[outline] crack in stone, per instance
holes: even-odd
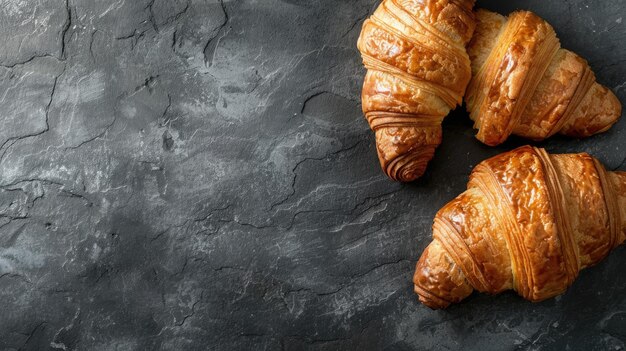
[[[14,145],[19,141],[27,138],[36,137],[42,135],[50,130],[49,119],[49,114],[50,108],[53,102],[57,86],[58,80],[65,71],[66,66],[64,65],[62,71],[54,79],[50,95],[50,99],[45,108],[45,123],[46,127],[41,131],[21,136],[9,138],[0,146],[0,150],[5,149],[0,156],[0,165],[3,161],[5,156],[10,148]],[[11,143],[5,148],[4,148],[7,143]]]
[[[99,32],[97,29],[91,32],[89,48],[90,56],[95,63],[96,59],[93,49],[93,45],[95,38],[95,34]]]
[[[293,177],[291,187],[291,191],[286,197],[279,201],[272,204],[269,210],[272,211],[277,207],[283,204],[289,200],[296,193],[295,186],[298,174],[297,170],[299,166],[308,161],[319,161],[327,159],[332,156],[338,155],[338,154],[352,150],[359,146],[364,140],[359,140],[358,142],[351,146],[329,153],[324,156],[319,158],[315,158],[309,157],[303,159],[296,163],[292,170]]]
[[[3,67],[9,69],[16,68],[14,67],[25,65],[39,58],[51,58],[58,61],[59,62],[63,60],[60,60],[56,57],[52,55],[48,54],[43,54],[41,55],[34,55],[23,61],[18,62],[8,65],[0,64],[0,67]]]
[[[386,220],[376,223],[377,229],[358,236],[354,238],[347,242],[345,242],[335,247],[332,247],[332,249],[338,251],[342,250],[346,247],[371,236],[374,235],[380,234],[384,227],[386,225],[396,220],[398,216],[394,216]],[[351,224],[350,222],[346,225],[342,225],[341,229],[346,226]],[[331,232],[336,232],[339,230],[334,230]],[[384,201],[380,202],[383,203]]]
[[[186,323],[187,319],[193,317],[195,314],[195,308],[198,303],[202,301],[204,293],[204,291],[202,291],[198,300],[197,300],[192,304],[191,313],[187,315],[185,315],[180,323],[175,323],[176,326],[182,326]]]
[[[288,226],[283,229],[286,231],[288,231],[294,228],[296,218],[301,214],[320,213],[340,213],[344,214],[348,216],[353,216],[358,207],[364,205],[367,201],[372,200],[391,195],[397,193],[401,191],[401,189],[391,192],[372,197],[367,197],[362,201],[347,212],[343,211],[341,208],[337,208],[322,210],[306,210],[296,211],[292,217]],[[375,203],[358,213],[356,218],[371,209],[387,201],[389,199],[384,199]],[[268,225],[263,227],[256,227],[257,229],[261,229],[269,227],[273,227],[280,228],[280,226],[272,226]]]
[[[219,208],[211,209],[208,213],[208,214],[202,217],[194,219],[195,222],[202,222],[206,221],[211,217],[212,217],[215,212],[221,211],[225,211],[231,208],[233,206],[231,205],[227,205],[227,206]]]
[[[184,8],[180,11],[166,18],[166,20],[160,25],[166,25],[179,20],[182,16],[186,14],[189,9],[191,5],[191,1],[187,0]]]
[[[96,135],[88,139],[83,141],[77,145],[73,146],[69,146],[64,149],[67,150],[74,150],[105,136],[106,134],[115,123],[117,119],[117,114],[116,116],[114,113],[112,122],[105,126],[104,130]]]
[[[161,122],[158,124],[162,127],[167,127],[170,121],[169,119],[166,119],[166,116],[170,109],[172,105],[172,99],[170,94],[168,93],[167,92],[168,103],[163,112],[160,119]]]
[[[66,44],[67,46],[66,39],[67,33],[68,33],[72,23],[72,11],[70,5],[69,0],[65,0],[65,5],[67,14],[67,18],[66,23],[63,28],[61,34],[61,59],[66,59]]]
[[[606,69],[614,67],[624,65],[622,64],[626,63],[626,59],[622,60],[620,60],[602,65],[597,68],[597,71],[600,72]]]
[[[321,344],[337,342],[351,341],[351,338],[335,338],[323,339],[311,338],[306,336],[298,335],[287,335],[281,338],[281,349],[285,351],[284,339],[294,339],[299,340],[306,344],[310,344],[312,345],[317,344]]]
[[[175,47],[177,42],[177,38],[178,28],[177,28],[173,31],[172,38],[172,42],[171,47],[173,52],[176,52],[176,47]]]
[[[90,207],[94,205],[94,202],[90,200],[84,195],[74,192],[64,189],[60,191],[62,194],[66,194],[65,197],[74,198],[78,198],[84,200],[87,204]]]
[[[55,334],[50,345],[51,348],[56,349],[66,350],[69,348],[60,340],[58,340],[60,336],[63,331],[68,331],[74,328],[76,322],[80,323],[80,316],[81,310],[80,306],[79,306],[72,319],[69,325],[59,329]]]
[[[49,322],[45,321],[43,321],[37,325],[31,332],[27,334],[22,334],[27,336],[27,338],[23,344],[19,349],[20,350],[25,350],[29,342],[37,332],[41,329],[41,330],[45,329],[45,325]]]
[[[358,273],[350,276],[351,279],[360,278],[370,274],[371,273],[381,268],[391,265],[396,265],[404,262],[413,263],[413,261],[406,259],[402,258],[404,259],[399,259],[395,261],[390,262],[386,262],[376,265],[367,271],[363,273]]]
[[[139,31],[135,28],[131,34],[114,38],[117,40],[132,40],[131,43],[131,51],[134,50],[139,41],[145,37],[145,33],[150,29],[146,29],[142,31]]]
[[[345,38],[348,34],[350,34],[355,27],[360,23],[365,20],[365,18],[369,15],[369,11],[365,11],[360,17],[356,19],[347,31],[340,37],[341,39]]]
[[[304,292],[315,294],[316,296],[325,297],[334,295],[347,288],[355,284],[357,279],[365,276],[381,268],[391,265],[396,265],[405,262],[413,263],[414,262],[405,258],[390,262],[384,262],[376,265],[367,271],[363,273],[356,273],[349,276],[350,280],[348,283],[341,285],[337,288],[327,292],[316,292],[315,290],[308,288],[300,288],[287,291],[285,295],[287,295],[291,293]]]
[[[19,184],[24,183],[36,182],[40,182],[47,185],[50,185],[65,186],[64,184],[54,181],[46,179],[38,178],[30,178],[28,179],[21,179],[8,184],[0,185],[0,188],[4,189],[9,187],[13,187]]]
[[[205,65],[208,67],[213,66],[214,56],[220,41],[225,34],[218,38],[228,23],[230,19],[224,3],[224,0],[220,0],[220,5],[222,9],[224,15],[224,19],[222,23],[215,29],[215,35],[209,38],[203,49],[204,59]]]
[[[159,31],[156,22],[153,10],[153,6],[155,2],[155,0],[150,0],[149,2],[144,9],[144,10],[148,10],[148,20],[151,24],[154,30],[158,33]]]
[[[17,273],[13,273],[9,272],[10,273],[5,273],[0,275],[0,279],[7,278],[16,278],[21,280],[27,283],[32,285],[33,283],[25,276]],[[26,224],[22,225],[25,226],[25,225]]]
[[[300,113],[300,114],[304,114],[304,112],[306,109],[307,104],[313,99],[324,94],[331,93],[326,91],[320,91],[322,92],[315,93],[306,98],[302,105],[302,107]]]

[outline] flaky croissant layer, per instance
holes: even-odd
[[[442,138],[441,122],[451,109],[460,104],[471,75],[470,61],[465,48],[471,37],[475,26],[472,10],[475,0],[384,0],[372,16],[364,22],[358,44],[367,71],[362,92],[362,105],[365,116],[376,135],[377,151],[382,168],[391,179],[411,182],[422,175]]]
[[[494,294],[511,289],[530,301],[540,301],[563,293],[575,279],[581,269],[598,263],[613,249],[626,240],[626,172],[609,172],[595,159],[587,154],[573,154],[551,155],[542,149],[525,146],[489,159],[476,166],[471,175],[467,190],[437,212],[433,226],[433,241],[425,250],[417,264],[414,276],[414,289],[422,303],[432,308],[444,308],[469,296],[473,290]]]
[[[477,26],[473,38],[468,47],[468,52],[472,62],[472,79],[467,89],[465,99],[467,108],[478,132],[476,137],[488,146],[502,143],[512,134],[535,140],[541,140],[558,133],[576,137],[585,137],[608,130],[621,117],[621,103],[609,89],[595,82],[595,77],[586,61],[574,53],[560,48],[560,44],[552,27],[542,19],[528,11],[513,12],[508,18],[485,10],[478,10],[476,14]]]

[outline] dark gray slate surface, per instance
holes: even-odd
[[[470,170],[481,160],[524,143],[519,138],[497,148],[484,147],[474,139],[470,121],[462,111],[454,112],[445,122],[444,142],[423,180],[405,186],[390,181],[379,171],[371,132],[360,112],[360,85],[364,74],[355,45],[362,21],[377,6],[377,0],[236,0],[0,0],[0,350],[16,350],[283,349],[287,350],[388,349],[496,349],[623,350],[626,338],[626,248],[620,247],[598,266],[583,272],[566,295],[534,305],[510,293],[495,297],[477,295],[445,311],[432,311],[420,305],[412,292],[411,278],[415,262],[430,239],[430,226],[436,210],[463,190]],[[564,45],[588,58],[598,77],[626,103],[626,4],[623,0],[493,1],[478,2],[484,7],[505,12],[520,8],[533,10],[553,23]],[[622,119],[610,132],[582,141],[557,137],[541,145],[554,152],[590,151],[612,169],[624,169],[626,119]]]

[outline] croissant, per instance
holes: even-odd
[[[442,138],[441,124],[444,117],[461,102],[471,76],[470,60],[464,47],[471,38],[475,25],[472,10],[475,0],[384,0],[371,17],[364,22],[357,46],[362,55],[364,65],[368,70],[364,81],[362,93],[362,109],[371,128],[375,133],[378,155],[382,168],[390,178],[400,181],[413,181],[422,175]]]
[[[626,172],[608,172],[598,161],[587,154],[550,155],[542,149],[525,146],[482,162],[472,171],[467,190],[440,210],[436,215],[433,226],[433,240],[419,259],[413,279],[414,289],[422,303],[432,308],[444,308],[465,298],[474,290],[494,294],[511,289],[528,300],[539,301],[561,294],[574,280],[580,270],[597,263],[626,239]]]
[[[535,140],[542,140],[557,133],[575,137],[585,137],[608,130],[621,117],[621,104],[615,95],[607,88],[595,82],[595,77],[586,61],[574,53],[562,48],[552,27],[542,19],[528,11],[513,12],[508,18],[493,12],[481,10],[476,12],[477,25],[473,38],[467,49],[472,62],[472,79],[468,87],[465,100],[471,118],[475,123],[474,128],[478,129],[477,138],[485,144],[494,146],[503,142],[512,134]]]

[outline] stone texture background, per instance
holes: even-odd
[[[542,303],[530,304],[510,292],[496,297],[477,295],[445,311],[432,311],[419,304],[412,291],[411,278],[415,262],[430,239],[430,227],[436,210],[464,190],[469,171],[481,160],[527,142],[516,138],[495,149],[475,141],[470,121],[461,109],[448,116],[444,128],[444,142],[423,180],[406,186],[389,181],[379,170],[372,136],[360,111],[360,87],[364,73],[355,45],[363,19],[377,6],[379,0],[0,0],[0,350],[211,350],[468,349],[620,350],[626,343],[626,249],[622,246],[596,267],[584,271],[565,295]],[[626,3],[622,0],[489,1],[478,5],[506,13],[518,8],[533,10],[554,24],[563,44],[588,59],[598,78],[626,102]],[[590,152],[612,169],[624,169],[626,118],[609,132],[583,141],[557,137],[540,145],[553,152]]]

